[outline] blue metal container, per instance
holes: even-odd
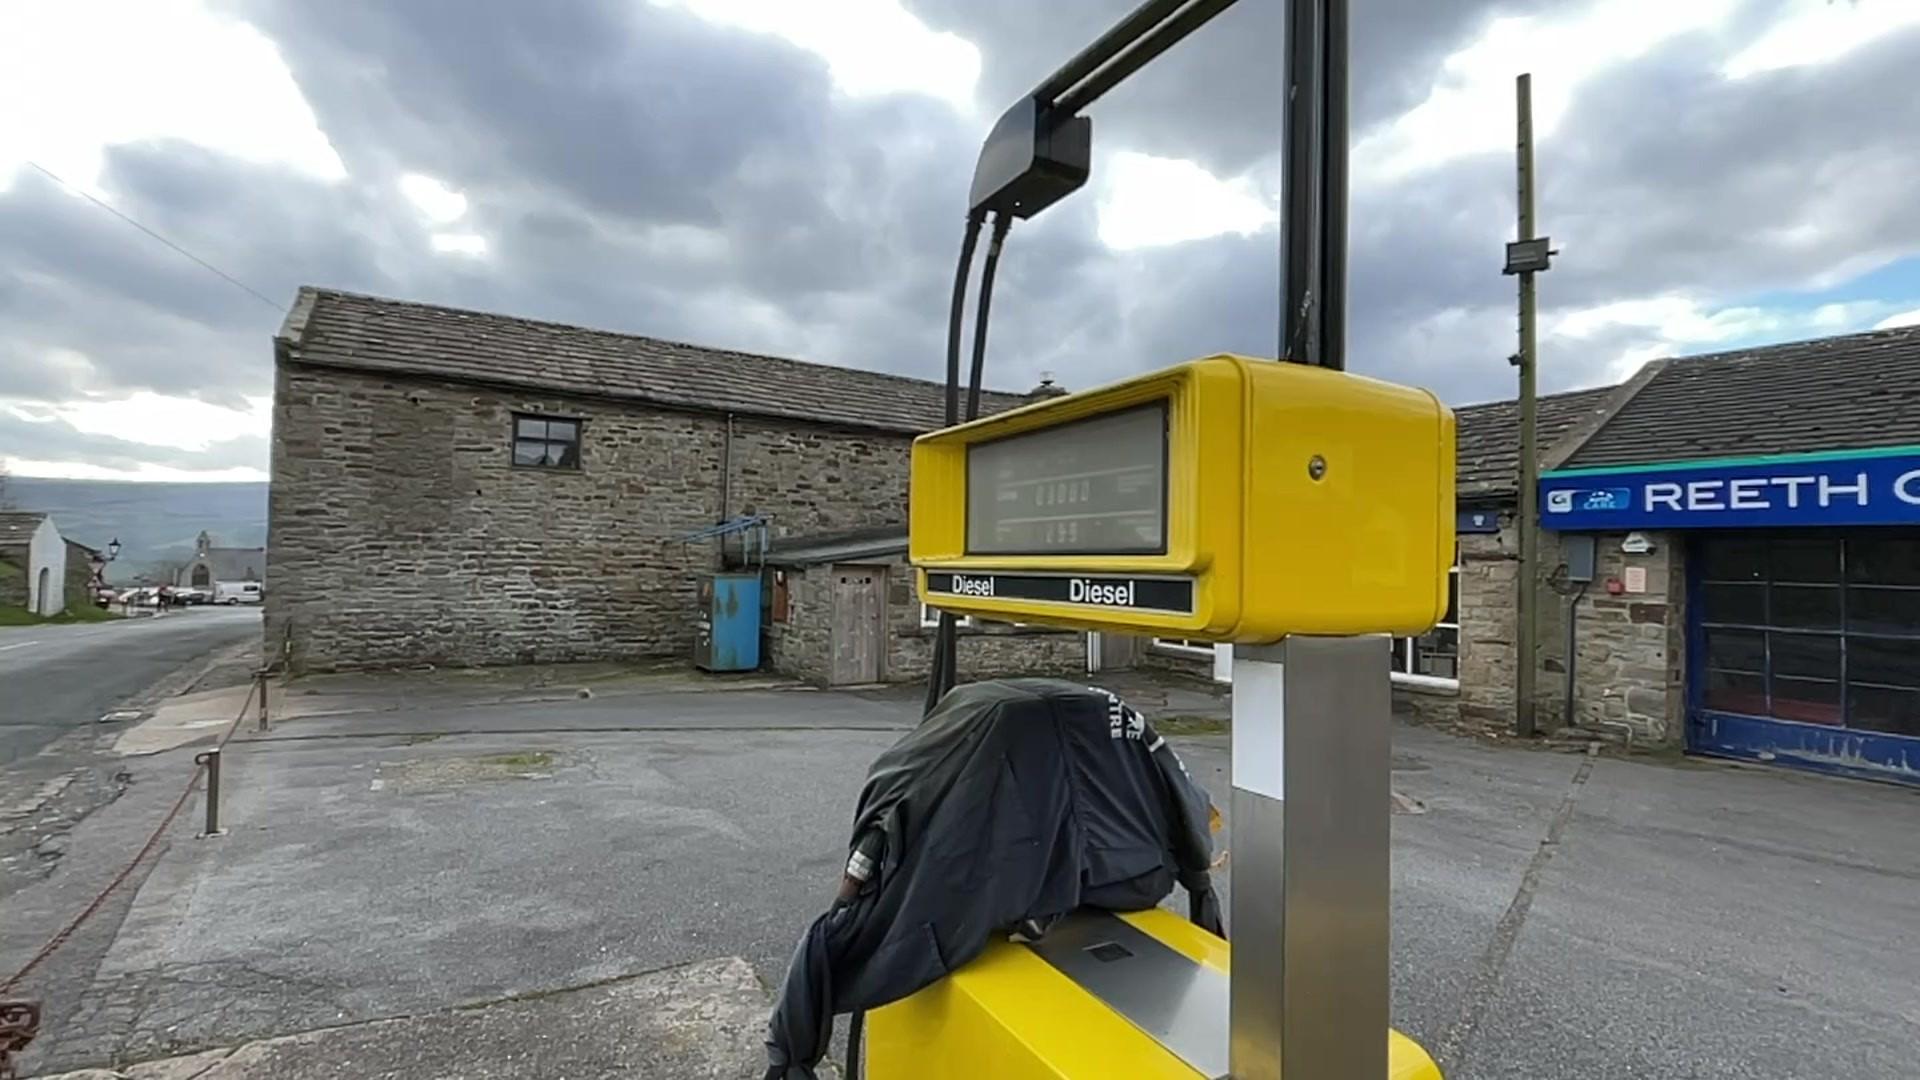
[[[701,579],[694,657],[698,668],[712,672],[745,671],[757,668],[760,661],[761,576],[756,573],[720,573]]]

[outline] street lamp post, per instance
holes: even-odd
[[[112,602],[112,597],[107,579],[106,566],[116,560],[122,548],[121,544],[116,535],[105,548],[105,558],[97,572],[96,593],[93,599],[96,604],[103,608],[108,608]],[[110,591],[106,601],[102,603],[99,596],[99,591]]]

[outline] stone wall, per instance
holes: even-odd
[[[959,681],[1033,674],[1079,676],[1085,672],[1085,637],[1084,633],[995,622],[959,628],[956,641]],[[773,669],[821,686],[830,683],[833,602],[831,566],[787,569],[788,621],[769,626],[768,651]],[[880,677],[887,682],[922,681],[928,673],[935,629],[920,626],[920,608],[909,568],[899,560],[888,562],[884,617],[886,638]]]
[[[1577,602],[1573,726],[1618,738],[1630,734],[1634,742],[1678,746],[1684,733],[1685,577],[1683,537],[1668,533],[1646,533],[1655,547],[1646,554],[1630,555],[1620,549],[1626,533],[1596,534],[1596,579]],[[1561,726],[1565,710],[1565,616],[1571,596],[1544,589],[1539,652],[1541,661],[1539,716],[1543,725]],[[1645,572],[1644,592],[1609,593],[1609,580],[1627,587],[1631,567]],[[1546,549],[1558,556],[1558,537],[1550,532]]]
[[[1684,733],[1684,545],[1676,535],[1653,533],[1654,551],[1641,556],[1622,553],[1623,532],[1597,536],[1596,578],[1579,601],[1573,724],[1597,734],[1655,744],[1677,745]],[[1499,534],[1461,535],[1461,676],[1458,691],[1399,686],[1396,695],[1402,707],[1427,720],[1505,732],[1513,727],[1516,681],[1518,534],[1513,514],[1502,513]],[[1542,731],[1566,727],[1565,615],[1577,588],[1565,581],[1560,535],[1547,531],[1542,538],[1537,634],[1536,721]],[[1646,571],[1645,593],[1608,595],[1608,579],[1626,585],[1629,566]]]
[[[65,573],[65,604],[70,609],[95,606],[94,590],[92,583],[92,564],[88,551],[76,542],[65,541],[66,564]]]
[[[26,568],[29,562],[29,549],[24,545],[0,547],[0,607],[27,608],[29,601],[29,588]]]
[[[772,532],[779,537],[817,535],[891,525],[905,526],[908,494],[910,437],[847,432],[793,422],[775,423],[749,418],[735,420],[729,513],[760,513],[772,516]],[[708,490],[717,493],[720,477],[717,452],[725,437],[725,420],[707,420],[705,436],[715,456],[706,469]]]
[[[1214,665],[1212,658],[1176,651],[1149,643],[1140,653],[1136,666],[1142,669],[1167,671],[1212,681]]]
[[[808,568],[791,567],[776,571],[784,576],[786,593],[786,618],[769,620],[764,640],[765,666],[777,672],[818,685],[827,685],[830,681],[832,606],[830,566]]]
[[[1519,578],[1518,533],[1511,514],[1502,513],[1498,534],[1460,534],[1459,620],[1460,624],[1460,685],[1457,695],[1458,719],[1464,723],[1497,729],[1511,727],[1515,698],[1516,598]],[[1434,708],[1433,695],[1407,691],[1408,700],[1418,712]]]
[[[654,410],[608,401],[324,369],[283,361],[276,375],[264,632],[276,647],[289,620],[295,670],[330,670],[427,663],[462,665],[614,659],[689,654],[698,576],[719,566],[715,544],[682,544],[677,537],[720,520],[727,424],[723,416]],[[844,530],[905,521],[908,437],[739,418],[735,422],[727,513],[766,513],[779,535]],[[516,411],[582,419],[581,467],[576,471],[511,465],[511,424]]]

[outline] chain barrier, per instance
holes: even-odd
[[[12,1055],[24,1050],[38,1035],[43,1003],[31,1000],[4,1000],[4,996],[16,987],[65,944],[104,904],[154,851],[209,772],[208,759],[216,760],[247,714],[257,695],[265,699],[267,668],[260,669],[235,718],[216,743],[211,755],[196,755],[196,767],[187,784],[136,854],[73,919],[58,931],[34,956],[0,985],[0,1080],[12,1080],[16,1075]],[[209,806],[209,820],[214,820],[215,808]],[[209,799],[217,799],[217,792],[209,791]]]

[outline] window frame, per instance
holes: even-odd
[[[512,468],[553,472],[580,472],[583,466],[584,418],[543,413],[514,411],[511,415],[509,431],[509,462]],[[525,422],[536,422],[544,424],[563,423],[572,425],[573,432],[571,441],[551,438],[551,427],[544,428],[541,436],[522,435],[521,425]],[[520,461],[520,448],[523,443],[539,444],[543,449],[542,460],[533,462]],[[558,463],[551,463],[545,460],[547,452],[555,445],[571,446],[571,458]]]
[[[937,630],[940,620],[941,610],[921,602],[919,606],[920,611],[919,620],[919,628],[923,630]],[[973,627],[975,623],[971,615],[956,616],[956,629]]]
[[[1461,588],[1462,553],[1460,544],[1456,541],[1454,556],[1449,572],[1449,594],[1452,599],[1451,609],[1452,621],[1446,621],[1445,612],[1429,633],[1445,630],[1453,630],[1455,638],[1454,660],[1456,673],[1453,677],[1431,675],[1411,670],[1419,637],[1392,637],[1389,648],[1390,681],[1398,685],[1443,690],[1458,690],[1461,684],[1458,674],[1464,651],[1464,639],[1461,629],[1461,620],[1464,598]],[[1402,642],[1406,643],[1406,668],[1400,667],[1400,651]]]
[[[1149,641],[1152,648],[1167,654],[1194,659],[1212,660],[1215,655],[1216,646],[1211,643],[1194,643],[1192,639],[1154,637]]]

